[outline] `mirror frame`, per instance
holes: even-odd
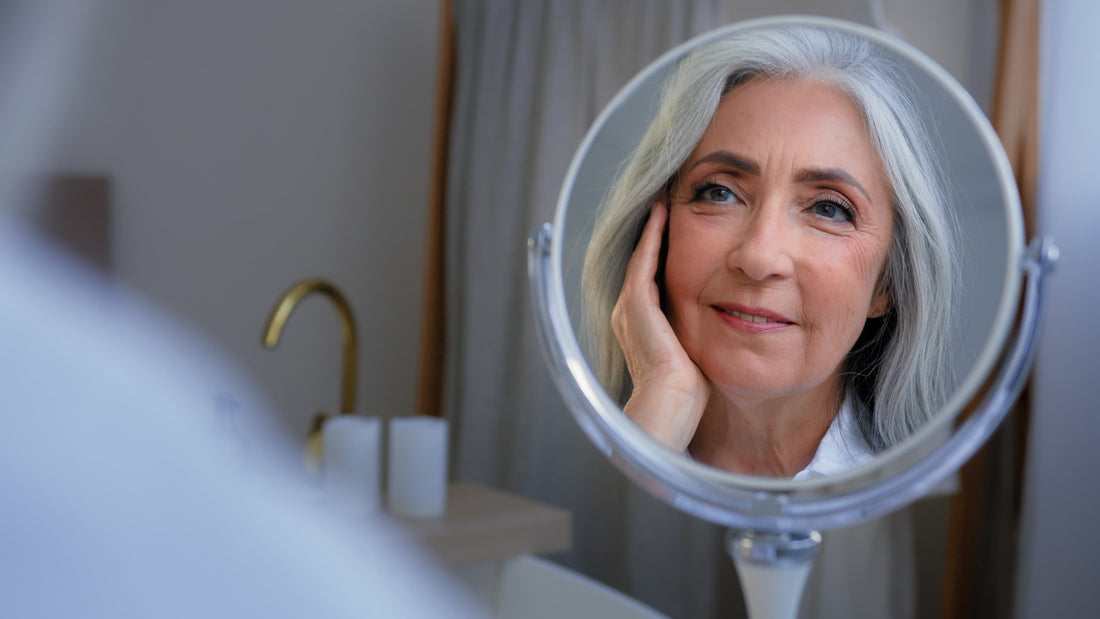
[[[553,224],[537,227],[529,241],[529,274],[538,336],[557,387],[578,424],[598,449],[638,485],[677,508],[713,522],[739,528],[781,531],[802,531],[845,526],[897,509],[924,495],[961,466],[988,439],[1017,396],[1031,363],[1040,315],[1043,277],[1058,256],[1052,243],[1036,241],[1025,251],[1021,205],[1013,173],[996,133],[974,100],[943,68],[909,45],[873,28],[829,18],[788,16],[743,21],[703,34],[667,52],[631,80],[601,112],[576,153],[562,187]],[[693,461],[663,446],[627,418],[597,380],[584,357],[571,324],[563,286],[563,238],[553,232],[565,230],[565,218],[577,175],[595,140],[616,109],[646,80],[696,47],[740,31],[791,25],[821,26],[852,33],[888,49],[930,76],[971,121],[990,157],[1003,198],[1008,239],[1006,275],[991,334],[973,366],[946,405],[928,424],[900,445],[843,474],[802,481],[756,477],[726,472]],[[1017,315],[1024,273],[1030,276],[1014,342],[1005,344]],[[952,429],[965,407],[981,395],[982,400],[965,421]],[[982,391],[982,386],[1001,363],[993,381]]]

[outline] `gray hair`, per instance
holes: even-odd
[[[868,320],[860,337],[843,362],[841,377],[844,394],[853,404],[860,429],[874,450],[880,451],[898,443],[920,427],[946,401],[953,379],[950,372],[948,330],[956,284],[954,219],[947,203],[942,177],[927,128],[922,123],[900,71],[879,46],[851,33],[818,27],[792,26],[737,33],[699,48],[684,59],[664,87],[657,114],[602,205],[585,258],[582,276],[583,333],[601,382],[620,403],[628,399],[631,386],[623,354],[610,327],[610,317],[623,283],[627,265],[650,211],[702,137],[725,93],[758,77],[815,79],[847,95],[860,111],[891,185],[895,222],[882,282],[892,301],[886,316]]]

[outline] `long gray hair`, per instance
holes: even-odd
[[[892,301],[886,316],[868,320],[857,343],[844,359],[841,378],[845,396],[852,402],[860,429],[872,448],[878,452],[900,442],[923,424],[946,400],[953,381],[950,370],[948,333],[955,285],[956,248],[953,218],[929,134],[920,119],[901,73],[879,46],[853,34],[819,27],[789,26],[736,33],[698,49],[684,59],[664,87],[656,116],[602,205],[585,258],[582,276],[583,333],[600,379],[611,395],[625,403],[632,389],[623,354],[610,327],[610,317],[623,283],[627,265],[651,209],[703,136],[724,94],[758,77],[785,79],[806,78],[826,83],[848,96],[860,112],[889,179],[895,222],[882,282]]]

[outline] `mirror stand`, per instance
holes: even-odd
[[[730,529],[726,535],[726,547],[734,563],[741,585],[750,619],[796,619],[804,587],[816,556],[820,550],[822,537],[816,530],[806,534],[765,532],[756,530]]]

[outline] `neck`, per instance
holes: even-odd
[[[690,455],[697,461],[731,472],[770,477],[792,477],[809,465],[817,451],[818,446],[836,415],[842,401],[837,387],[828,382],[821,387],[794,395],[762,400],[730,399],[718,389],[714,389],[689,447]]]

